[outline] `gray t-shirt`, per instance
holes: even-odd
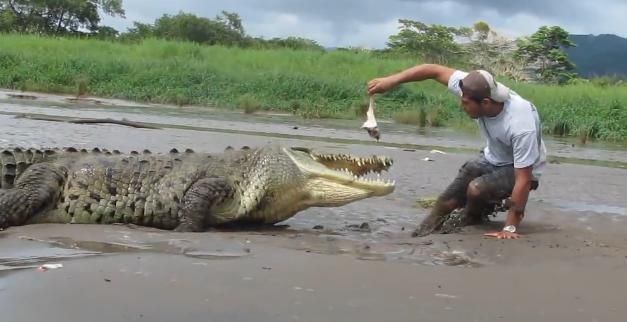
[[[497,166],[512,165],[516,168],[522,168],[533,165],[533,176],[539,180],[546,162],[546,148],[542,136],[541,122],[537,111],[534,105],[510,89],[510,97],[505,103],[502,112],[494,117],[480,117],[476,120],[487,142],[484,150],[484,154],[487,161]],[[453,73],[448,82],[448,90],[458,96],[463,95],[459,86],[459,80],[464,78],[468,73],[458,70]]]

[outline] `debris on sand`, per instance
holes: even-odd
[[[79,97],[69,97],[64,99],[67,101],[74,102],[84,102],[98,104],[104,104],[104,102],[100,100],[96,99]]]
[[[457,298],[457,296],[448,294],[440,293],[436,293],[435,295],[436,297],[445,298],[453,299]]]
[[[419,198],[416,202],[417,205],[423,208],[428,209],[433,207],[437,199],[436,197],[421,197],[423,198]]]
[[[29,99],[33,100],[38,98],[37,97],[32,95],[18,94],[7,94],[7,96],[11,98],[22,99]]]
[[[349,230],[349,231],[368,232],[372,232],[370,225],[366,222],[364,222],[360,225],[354,224],[347,225],[345,229]]]

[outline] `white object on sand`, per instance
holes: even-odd
[[[63,267],[63,264],[57,263],[59,264],[44,264],[38,267],[37,270],[40,271],[46,271],[50,269],[58,269]]]
[[[61,263],[57,264],[44,264],[40,266],[46,269],[55,269],[62,268],[63,266],[63,264],[59,264]]]
[[[380,137],[380,133],[379,131],[377,122],[375,118],[374,111],[374,100],[373,96],[370,96],[369,101],[369,107],[367,113],[366,112],[367,119],[364,123],[361,128],[362,128],[366,129],[369,135],[374,138],[378,141]]]
[[[435,295],[436,297],[445,298],[454,299],[458,297],[455,295],[446,294],[440,293],[436,293]]]

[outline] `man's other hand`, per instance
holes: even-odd
[[[498,239],[517,239],[521,236],[519,235],[521,234],[504,231],[499,231],[497,232],[493,232],[484,234],[484,236],[493,237],[497,238]]]

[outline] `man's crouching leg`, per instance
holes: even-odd
[[[488,173],[474,179],[469,183],[466,194],[466,204],[457,221],[460,227],[482,223],[484,219],[484,214],[488,205],[495,202],[499,202],[504,199],[510,196],[514,186],[515,178],[513,167],[507,166],[503,167],[499,167]]]
[[[463,206],[466,202],[466,193],[468,184],[475,178],[479,177],[483,174],[482,157],[465,162],[460,169],[456,177],[438,198],[429,215],[424,219],[416,230],[412,234],[413,237],[422,237],[430,234],[439,229],[452,211]]]

